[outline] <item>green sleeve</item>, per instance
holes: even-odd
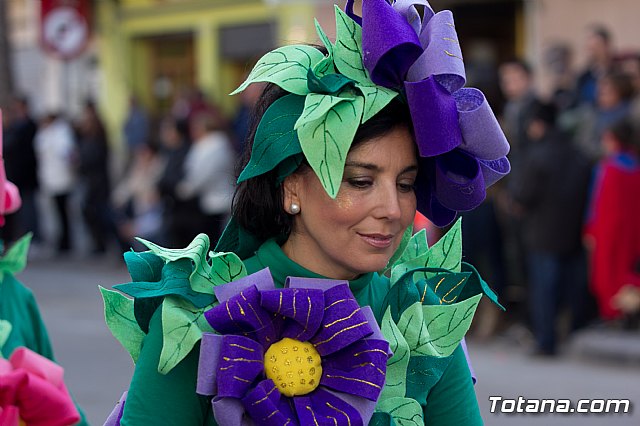
[[[214,425],[212,417],[209,399],[196,394],[196,385],[200,345],[198,342],[185,359],[165,375],[158,373],[157,368],[162,347],[162,320],[161,309],[157,309],[151,319],[149,326],[149,332],[144,339],[141,351],[129,389],[121,423],[122,426],[159,425],[191,426]]]
[[[424,412],[425,426],[474,426],[483,424],[476,397],[470,371],[462,347],[459,345],[452,355],[453,358],[444,372],[441,378],[431,390],[428,395]]]

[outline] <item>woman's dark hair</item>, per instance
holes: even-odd
[[[284,193],[283,186],[277,181],[277,171],[273,170],[264,174],[252,178],[239,184],[236,189],[233,202],[232,213],[239,225],[261,240],[279,236],[288,236],[292,229],[293,217],[283,210]],[[386,134],[403,125],[413,133],[412,124],[409,111],[406,103],[396,97],[382,110],[359,127],[350,148],[354,147],[363,142]],[[236,171],[237,177],[249,162],[254,139],[260,120],[270,105],[283,96],[290,93],[276,85],[269,83],[256,103],[249,122],[249,129],[244,150]],[[304,160],[295,173],[300,173],[309,170],[309,164]]]

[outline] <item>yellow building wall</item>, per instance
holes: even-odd
[[[154,77],[151,73],[151,53],[143,38],[175,33],[193,33],[196,84],[214,101],[220,104],[226,112],[231,113],[235,109],[236,100],[226,95],[238,84],[238,69],[221,61],[218,36],[220,27],[270,21],[276,22],[278,31],[276,43],[280,45],[317,40],[313,24],[314,6],[309,2],[303,1],[270,6],[261,0],[238,0],[234,2],[215,0],[121,0],[96,2],[98,51],[102,74],[103,95],[100,100],[100,108],[113,141],[121,141],[121,130],[127,111],[129,95],[136,93],[148,107],[154,101],[149,89],[149,79]]]

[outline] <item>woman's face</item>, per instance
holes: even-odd
[[[284,209],[289,212],[291,203],[299,204],[301,211],[295,217],[294,230],[282,248],[290,258],[307,269],[332,279],[353,279],[359,275],[384,268],[401,241],[404,230],[412,223],[416,209],[416,197],[413,189],[417,173],[417,164],[415,144],[409,131],[404,127],[398,127],[387,134],[361,143],[348,153],[343,178],[336,200],[327,195],[315,173],[310,171],[289,176],[285,181]]]

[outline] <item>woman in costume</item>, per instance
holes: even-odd
[[[384,0],[366,0],[362,17],[355,16],[349,1],[345,12],[336,8],[337,40],[332,44],[317,24],[324,51],[311,46],[285,46],[263,56],[238,92],[254,82],[269,82],[256,106],[245,165],[240,173],[231,220],[213,253],[209,253],[209,239],[201,234],[185,250],[166,249],[142,240],[150,251],[124,254],[133,282],[115,287],[123,293],[102,289],[108,326],[137,364],[128,394],[115,409],[107,424],[251,425],[364,424],[468,425],[481,424],[472,378],[461,342],[483,293],[497,303],[495,295],[470,265],[461,262],[460,221],[436,244],[429,249],[423,232],[410,236],[416,208],[441,227],[452,223],[459,211],[472,209],[483,200],[486,187],[508,172],[507,143],[481,92],[464,88],[464,70],[451,12],[434,13],[425,1],[397,1],[392,7]],[[424,5],[424,16],[418,15],[415,5]]]

